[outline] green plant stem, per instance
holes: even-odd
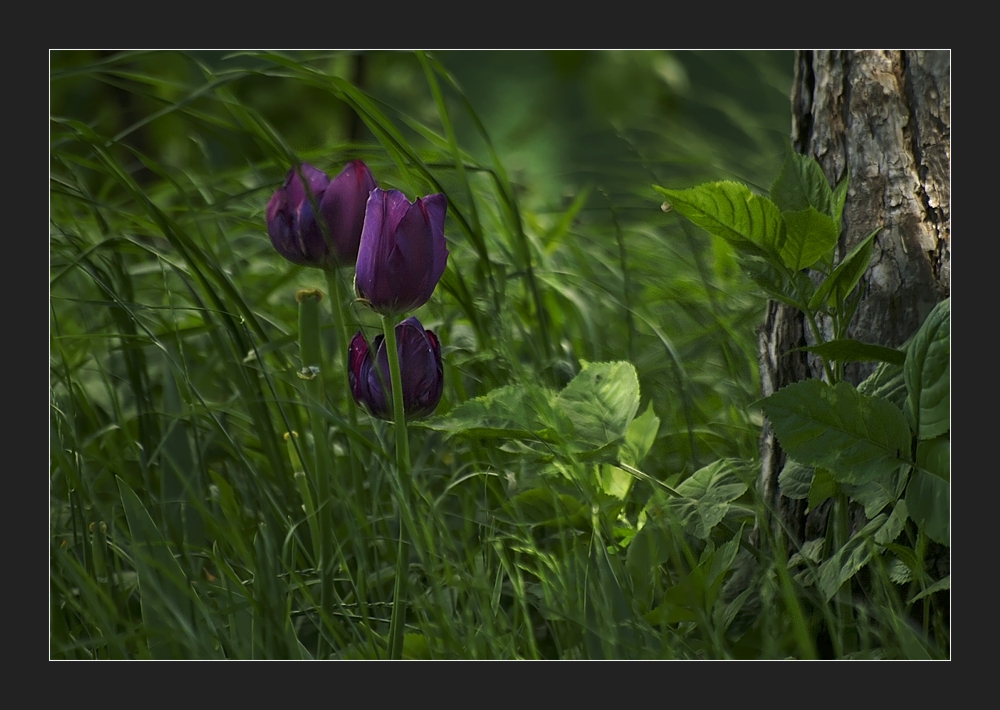
[[[402,659],[405,618],[406,579],[408,567],[408,543],[404,518],[410,502],[409,457],[408,438],[405,417],[400,366],[393,319],[389,316],[382,316],[383,329],[389,364],[395,427],[397,476],[398,476],[399,536],[396,575],[393,604],[390,625],[390,659]]]
[[[825,342],[823,338],[812,311],[807,308],[802,310],[807,317],[815,340],[817,344],[821,344]],[[835,375],[826,358],[821,358],[828,381],[831,385],[836,384]]]
[[[333,567],[333,544],[329,522],[329,510],[323,511],[330,500],[330,477],[333,469],[327,444],[325,417],[319,412],[325,400],[319,328],[319,303],[323,295],[317,290],[301,290],[295,295],[299,305],[299,342],[302,367],[299,376],[304,379],[309,405],[307,411],[313,436],[314,464],[311,468],[316,500],[317,529],[320,537],[318,567],[320,574],[320,603],[322,611],[328,610],[332,601]],[[317,653],[321,657],[325,652],[325,643],[321,634]]]

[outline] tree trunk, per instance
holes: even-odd
[[[830,182],[836,184],[849,168],[849,189],[844,211],[842,240],[837,248],[841,257],[879,226],[870,267],[860,285],[866,290],[848,336],[893,348],[902,345],[917,329],[934,305],[950,295],[950,52],[858,52],[798,52],[792,99],[793,120],[791,140],[796,151],[816,157]],[[813,341],[800,312],[772,301],[759,334],[761,379],[764,397],[795,381],[823,375],[815,357],[789,351]],[[799,543],[824,535],[830,501],[805,515],[806,502],[780,496],[777,481],[785,458],[769,424],[765,424],[761,442],[761,491],[787,529]],[[874,369],[855,363],[847,368],[846,378],[856,385]]]

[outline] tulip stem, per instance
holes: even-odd
[[[408,543],[404,518],[410,499],[409,458],[408,436],[405,417],[401,373],[393,318],[389,316],[382,316],[382,320],[385,343],[389,364],[395,425],[396,459],[398,476],[399,538],[395,586],[390,626],[390,659],[402,659],[405,619],[406,578],[408,573]]]
[[[351,394],[348,379],[349,356],[348,351],[350,340],[345,312],[344,303],[347,297],[339,271],[327,271],[325,272],[331,304],[331,309],[336,329],[339,356],[334,364],[344,374],[345,396],[349,421],[353,428],[357,423],[357,405]],[[342,358],[343,362],[339,362]]]
[[[300,290],[295,294],[299,305],[299,343],[302,368],[298,375],[304,380],[308,397],[308,415],[313,436],[314,463],[312,467],[313,483],[316,493],[315,509],[317,518],[316,525],[319,535],[320,556],[316,563],[320,571],[320,608],[324,612],[329,609],[333,596],[333,545],[330,526],[328,522],[329,510],[324,511],[330,500],[330,477],[332,469],[325,420],[318,408],[322,407],[325,400],[319,327],[319,303],[323,295],[317,290]],[[321,633],[319,642],[318,655],[322,656],[325,651],[325,641]]]

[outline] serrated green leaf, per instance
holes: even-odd
[[[881,226],[854,247],[815,292],[809,302],[809,310],[817,310],[825,303],[835,307],[844,302],[856,286],[867,269],[870,262],[874,246],[874,239],[880,230]]]
[[[783,212],[805,210],[810,207],[831,217],[835,216],[832,207],[832,190],[820,165],[813,157],[789,151],[781,170],[771,187],[770,196]]]
[[[889,564],[887,573],[891,581],[900,585],[910,582],[914,577],[913,572],[907,564],[900,559],[894,557]]]
[[[888,505],[897,502],[904,493],[908,475],[909,467],[900,467],[894,471],[880,475],[860,485],[842,484],[842,490],[849,496],[851,500],[864,506],[866,518],[872,519]]]
[[[950,427],[950,298],[936,305],[914,337],[908,349],[904,372],[908,393],[908,410],[915,420],[920,440],[934,438],[949,431]]]
[[[583,362],[581,372],[555,397],[555,409],[563,413],[573,425],[572,446],[576,451],[587,451],[599,449],[623,438],[636,414],[640,401],[639,383],[635,367],[628,362],[593,363]]]
[[[950,589],[950,574],[945,577],[932,584],[925,589],[908,600],[906,604],[911,604],[925,597],[940,591],[942,591]]]
[[[810,488],[815,474],[815,467],[803,465],[789,456],[778,478],[779,489],[782,496],[796,500],[808,500]]]
[[[887,401],[859,394],[850,383],[838,383],[834,388],[819,380],[809,380],[788,385],[759,403],[772,423],[781,446],[788,454],[804,464],[829,468],[838,482],[860,484],[881,474],[890,473],[906,461],[910,440],[910,433],[905,418],[899,410]]]
[[[602,464],[598,466],[601,489],[608,495],[623,500],[627,495],[634,479],[632,475],[620,468],[611,464]]]
[[[801,211],[786,211],[782,213],[786,228],[786,237],[780,251],[780,255],[785,265],[794,271],[806,269],[831,252],[837,243],[840,233],[840,227],[829,215],[819,212],[813,206]]]
[[[885,399],[902,411],[906,405],[907,394],[906,385],[901,366],[883,362],[877,366],[874,372],[858,386],[858,392],[866,396],[875,397]]]
[[[672,498],[667,501],[667,505],[688,532],[702,539],[707,539],[713,528],[723,520],[732,502],[741,496],[747,490],[748,486],[738,473],[738,469],[747,467],[747,463],[734,459],[720,459],[699,470],[675,488],[684,498]]]
[[[483,396],[464,402],[453,409],[446,415],[414,423],[415,425],[440,431],[450,435],[463,435],[489,438],[493,437],[534,440],[552,438],[552,433],[540,422],[536,413],[538,396],[552,396],[549,392],[538,390],[532,392],[521,386],[512,385],[495,389]]]
[[[908,513],[905,500],[899,500],[894,507],[891,514],[885,524],[875,533],[874,538],[876,543],[883,545],[893,542],[898,536],[902,530],[908,517]]]
[[[822,467],[817,467],[808,494],[808,510],[813,511],[824,501],[836,495],[838,486],[832,471]]]
[[[905,498],[909,515],[930,539],[944,545],[950,545],[950,483],[935,475],[916,469],[911,474]]]
[[[736,246],[749,243],[760,248],[769,259],[780,258],[780,252],[785,240],[785,226],[779,207],[768,198],[754,195],[746,185],[731,180],[705,184],[685,190],[670,190],[657,186],[653,186],[669,199],[674,209],[696,224]]]
[[[902,366],[905,360],[906,354],[900,350],[863,342],[851,339],[836,339],[817,345],[800,348],[796,350],[804,350],[818,355],[829,361],[852,362],[858,362],[877,361]]]

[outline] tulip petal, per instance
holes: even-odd
[[[433,332],[425,330],[416,317],[411,317],[396,326],[397,350],[400,362],[404,410],[407,420],[422,417],[433,412],[440,400],[443,390],[443,368],[439,343]],[[387,350],[383,336],[376,336],[370,349],[360,331],[352,341],[349,353],[349,380],[352,392],[358,404],[364,404],[372,415],[384,419],[392,419],[391,390]]]
[[[370,193],[378,186],[371,172],[362,160],[356,160],[349,163],[339,175],[331,181],[324,194],[320,206],[320,211],[328,226],[339,264],[350,264],[356,262],[365,219],[366,206]]]
[[[394,256],[398,225],[409,209],[410,203],[402,192],[395,190],[385,191],[378,188],[372,190],[367,203],[356,268],[356,288],[360,296],[375,304],[384,304],[387,308],[384,312],[392,312],[391,307],[398,298],[397,290],[401,276],[398,256]]]
[[[399,314],[418,308],[430,298],[446,266],[448,253],[443,229],[448,200],[441,194],[418,199],[412,205],[400,191],[374,189],[369,197],[356,268],[356,289],[359,296],[367,300],[372,308],[381,314]]]

